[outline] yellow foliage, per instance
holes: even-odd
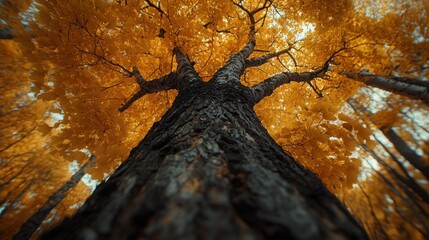
[[[30,206],[38,206],[71,175],[67,166],[75,159],[81,164],[87,156],[81,150],[89,151],[97,156],[97,166],[88,170],[93,179],[101,180],[110,173],[126,158],[130,151],[171,106],[178,93],[174,90],[146,95],[120,115],[117,110],[138,88],[133,79],[125,76],[122,67],[129,70],[135,65],[148,80],[159,78],[177,68],[173,61],[172,50],[177,45],[195,62],[195,69],[204,80],[208,81],[222,65],[248,41],[249,23],[245,12],[240,10],[229,0],[190,1],[157,1],[159,9],[149,6],[146,1],[136,1],[27,0],[23,1],[1,1],[1,27],[13,27],[14,39],[0,40],[0,100],[1,146],[6,147],[18,139],[23,139],[0,154],[1,159],[8,159],[0,173],[24,171],[16,177],[19,181],[0,191],[2,197],[10,202],[34,178],[39,182],[30,189],[36,189],[44,181],[52,185],[46,193],[37,192],[35,199],[25,194],[21,200],[26,207],[21,217],[0,230],[23,222],[31,213]],[[376,5],[371,0],[351,1],[310,0],[306,1],[275,1],[272,9],[257,14],[256,34],[257,46],[252,58],[287,48],[294,43],[289,53],[272,59],[261,67],[246,69],[241,81],[244,86],[252,86],[279,72],[304,72],[320,66],[338,49],[345,48],[334,57],[326,79],[317,79],[309,83],[291,83],[278,88],[273,94],[255,106],[255,111],[263,124],[279,145],[305,166],[315,172],[332,191],[338,194],[353,188],[363,168],[361,158],[355,158],[356,150],[360,143],[366,143],[370,149],[376,149],[376,142],[370,139],[375,129],[358,117],[346,111],[346,101],[363,86],[338,74],[341,70],[358,71],[365,69],[388,76],[393,70],[406,74],[423,66],[429,57],[429,41],[417,41],[417,31],[427,40],[426,28],[429,24],[427,16],[428,4],[415,1],[378,1]],[[378,127],[389,126],[403,118],[395,110],[382,110],[370,117]],[[68,215],[73,211],[67,208],[85,197],[76,196],[88,190],[81,184],[61,206],[58,216]],[[242,2],[247,9],[259,8],[263,1],[250,0]],[[401,236],[391,228],[389,235]],[[14,219],[12,213],[4,219]],[[24,167],[29,161],[31,168]]]
[[[396,110],[382,110],[371,116],[371,119],[374,124],[379,128],[386,127],[392,127],[391,125],[398,121],[400,118],[400,117],[398,113],[398,109],[394,109]]]

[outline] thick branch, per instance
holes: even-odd
[[[427,83],[423,81],[412,79],[414,81],[409,81],[408,78],[389,78],[377,75],[374,75],[364,71],[357,73],[344,71],[339,74],[346,76],[350,79],[362,82],[369,86],[378,88],[397,94],[411,98],[420,100],[429,105],[429,87]]]
[[[429,82],[427,81],[420,80],[411,78],[403,77],[393,77],[392,80],[394,80],[409,84],[412,84],[424,87],[429,88]]]
[[[197,81],[202,81],[198,74],[195,70],[192,63],[189,59],[189,57],[182,52],[178,47],[175,47],[173,51],[173,52],[176,56],[176,61],[178,65],[177,68],[177,75],[176,73],[179,82],[184,84]]]
[[[136,101],[140,98],[148,93],[152,93],[171,89],[177,89],[178,87],[178,79],[176,75],[177,74],[173,72],[158,79],[150,81],[146,81],[142,78],[140,73],[138,71],[134,73],[139,75],[140,77],[136,76],[137,81],[138,81],[140,86],[140,90],[136,93],[122,106],[118,109],[121,113],[127,109]]]
[[[272,5],[272,0],[265,0],[262,6],[257,8],[252,11],[244,7],[241,0],[237,2],[232,1],[232,3],[238,7],[246,13],[248,17],[250,22],[249,31],[249,40],[245,47],[236,54],[232,55],[224,66],[218,70],[213,78],[213,80],[221,84],[231,82],[240,82],[240,77],[243,73],[246,67],[246,60],[253,52],[256,44],[255,37],[256,31],[255,24],[264,19],[266,15],[265,15],[257,20],[255,20],[255,15],[259,12],[266,10]]]
[[[429,164],[426,164],[424,160],[412,149],[411,149],[405,141],[399,136],[397,134],[392,128],[387,127],[383,127],[380,129],[383,133],[389,140],[394,146],[397,151],[413,166],[417,169],[428,179],[429,179]]]
[[[289,83],[293,81],[298,82],[309,82],[316,78],[325,76],[325,74],[329,67],[329,65],[325,65],[324,67],[316,71],[310,72],[304,72],[300,73],[292,72],[294,73],[288,72],[284,72],[273,76],[267,79],[262,82],[251,88],[252,94],[254,98],[254,102],[256,103],[260,101],[264,98],[272,94],[275,89],[284,84]]]
[[[187,55],[186,55],[176,46],[172,52],[176,55],[176,61],[178,65],[176,73],[175,71],[158,79],[150,81],[146,81],[143,77],[136,66],[133,71],[130,75],[136,77],[136,82],[140,85],[140,90],[136,93],[122,106],[118,110],[122,112],[129,108],[133,103],[145,95],[151,93],[172,89],[176,89],[180,90],[187,85],[193,82],[202,82],[202,80],[197,73],[194,68]]]
[[[219,83],[236,82],[240,82],[240,77],[243,73],[245,69],[246,65],[246,60],[250,55],[253,51],[256,44],[254,40],[250,40],[243,49],[236,54],[232,55],[223,67],[218,70],[215,74],[213,80]]]
[[[256,45],[256,41],[254,39],[250,39],[248,43],[247,43],[243,49],[242,49],[236,54],[231,57],[230,60],[235,56],[236,56],[240,57],[240,61],[245,61],[253,52]]]
[[[134,66],[133,68],[133,72],[132,72],[131,76],[134,76],[136,79],[136,81],[139,85],[140,86],[146,82],[146,81],[141,74],[137,67],[138,66]]]

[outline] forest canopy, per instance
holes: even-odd
[[[173,49],[180,48],[194,64],[194,68],[204,81],[208,81],[230,56],[240,50],[249,41],[249,28],[254,27],[255,49],[251,57],[255,66],[246,69],[240,81],[245,86],[251,87],[278,73],[309,72],[326,67],[326,74],[308,81],[285,84],[255,106],[256,113],[270,134],[283,149],[321,178],[328,188],[337,195],[360,221],[373,239],[423,239],[429,237],[429,123],[428,117],[429,91],[429,1],[363,0],[307,0],[299,1],[247,0],[179,0],[174,2],[161,0],[71,1],[56,0],[16,1],[5,0],[0,3],[0,205],[0,232],[12,237],[27,219],[80,168],[85,165],[85,176],[52,211],[36,234],[74,212],[89,195],[95,183],[107,178],[126,158],[130,151],[171,106],[177,94],[176,90],[146,94],[122,111],[118,111],[140,88],[134,77],[135,69],[148,81],[159,79],[177,68]],[[95,158],[95,164],[86,166],[87,160]]]

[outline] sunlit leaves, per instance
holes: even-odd
[[[250,24],[245,12],[227,0],[196,1],[192,0],[166,1],[77,1],[2,1],[2,27],[13,27],[15,40],[1,40],[0,49],[1,57],[1,146],[8,158],[2,156],[3,171],[15,174],[23,171],[9,188],[23,189],[34,179],[22,177],[39,175],[62,182],[69,174],[65,169],[70,161],[75,160],[82,163],[86,157],[82,150],[89,151],[97,156],[97,166],[89,171],[93,178],[101,180],[121,163],[129,152],[171,105],[178,92],[173,91],[157,93],[144,96],[125,112],[120,114],[117,110],[138,88],[133,79],[125,75],[136,65],[147,80],[155,79],[168,73],[176,68],[171,50],[178,45],[195,63],[194,67],[204,80],[209,80],[224,62],[247,42]],[[357,149],[362,142],[375,150],[375,145],[371,136],[377,127],[410,124],[401,108],[410,109],[422,108],[413,101],[388,97],[386,101],[394,105],[376,112],[371,118],[373,122],[353,114],[346,102],[363,84],[352,81],[338,74],[343,70],[358,72],[364,69],[380,76],[397,75],[424,80],[428,78],[428,3],[419,1],[337,1],[313,0],[309,1],[274,1],[273,7],[255,14],[256,48],[252,58],[291,47],[288,53],[272,59],[261,67],[247,69],[241,80],[243,85],[252,86],[279,72],[309,71],[322,65],[331,57],[331,70],[325,79],[317,79],[308,84],[294,83],[281,87],[254,108],[268,131],[282,147],[318,175],[331,190],[339,193],[355,184],[362,169],[361,157],[357,158]],[[403,132],[400,134],[416,149],[428,152],[427,139]],[[37,195],[36,200],[31,200],[27,192],[21,199],[24,206],[39,204],[44,197]],[[246,9],[260,8],[263,1],[250,0],[241,2]],[[30,158],[36,173],[30,172],[26,166]],[[368,184],[362,187],[368,191],[379,191]],[[59,213],[67,212],[68,199]],[[17,190],[8,197],[8,201],[19,194]],[[384,201],[382,196],[376,196],[378,205]],[[417,126],[419,135],[428,134]]]

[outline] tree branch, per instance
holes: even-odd
[[[158,1],[158,6],[157,6],[154,4],[149,0],[145,0],[145,1],[148,5],[148,6],[153,8],[160,13],[161,17],[164,15],[165,15],[171,25],[172,25],[172,22],[168,14],[165,13],[162,9],[159,2]]]
[[[277,57],[278,57],[284,54],[288,54],[293,60],[296,63],[295,59],[291,56],[290,51],[293,47],[293,45],[292,43],[289,47],[280,51],[272,53],[269,53],[260,57],[254,58],[253,58],[246,60],[245,65],[246,68],[251,67],[255,67],[260,66],[266,63],[271,59]]]
[[[140,87],[140,90],[137,92],[121,106],[118,110],[121,112],[123,112],[127,109],[136,101],[145,95],[151,93],[172,89],[178,89],[179,91],[185,86],[194,82],[202,82],[202,80],[197,73],[193,67],[192,63],[186,55],[176,46],[173,50],[173,54],[176,55],[176,61],[178,65],[176,72],[172,72],[169,74],[157,79],[150,81],[145,80],[136,66],[134,66],[133,71],[129,73],[129,77],[134,76],[136,80]]]
[[[350,79],[362,82],[367,85],[388,91],[397,94],[414,99],[418,99],[422,101],[426,104],[429,104],[429,85],[425,82],[420,80],[407,78],[400,78],[396,77],[390,78],[372,74],[365,71],[360,71],[359,73],[355,73],[347,71],[341,71],[339,74],[343,75]]]
[[[246,60],[253,52],[256,45],[255,36],[256,33],[255,26],[257,22],[261,21],[262,18],[265,18],[265,16],[261,18],[256,21],[254,16],[259,12],[268,9],[272,4],[272,0],[265,0],[262,6],[257,8],[251,11],[242,5],[242,0],[236,2],[232,0],[232,3],[242,10],[246,13],[248,17],[250,22],[249,33],[249,40],[247,44],[237,53],[231,56],[224,66],[217,71],[214,75],[213,80],[221,84],[229,82],[240,82],[240,76],[243,74],[246,67]]]
[[[104,55],[100,55],[95,52],[95,49],[93,52],[87,51],[83,49],[78,47],[79,46],[74,46],[77,50],[85,54],[91,55],[97,58],[99,61],[107,63],[109,65],[120,68],[123,72],[117,71],[119,72],[123,75],[128,76],[133,76],[133,72],[129,71],[128,69],[121,65],[111,60],[107,59]],[[95,65],[98,61],[94,64]]]
[[[188,56],[183,53],[177,46],[173,50],[173,54],[177,55],[176,56],[176,61],[178,65],[176,71],[178,80],[181,84],[184,83],[184,84],[199,81],[203,81],[195,70],[193,66],[194,64],[190,61]]]
[[[285,72],[281,73],[273,76],[267,79],[253,87],[251,89],[254,100],[254,103],[258,103],[260,101],[264,98],[272,94],[275,89],[284,84],[289,83],[293,81],[298,82],[309,82],[316,78],[324,77],[330,65],[326,65],[318,70],[310,72],[295,73]]]
[[[255,46],[255,40],[250,40],[246,45],[241,51],[237,53],[232,55],[223,67],[218,70],[214,75],[213,80],[219,83],[236,82],[240,82],[240,77],[243,73],[245,69],[245,64],[246,60],[250,55],[252,53]]]
[[[244,1],[240,0],[237,2],[232,1],[232,3],[238,7],[242,10],[248,15],[250,23],[249,32],[249,41],[254,40],[255,40],[256,28],[256,23],[260,21],[266,17],[266,14],[262,17],[257,20],[255,20],[255,14],[256,14],[264,10],[268,10],[267,9],[272,6],[273,0],[265,0],[262,6],[251,11],[243,6],[242,2]]]
[[[177,76],[175,72],[173,72],[158,79],[150,81],[145,81],[136,67],[134,71],[134,76],[136,77],[136,81],[140,84],[140,90],[136,93],[124,104],[119,108],[119,112],[123,112],[127,109],[136,101],[145,95],[149,93],[153,93],[166,90],[173,89],[178,89],[178,80]]]

